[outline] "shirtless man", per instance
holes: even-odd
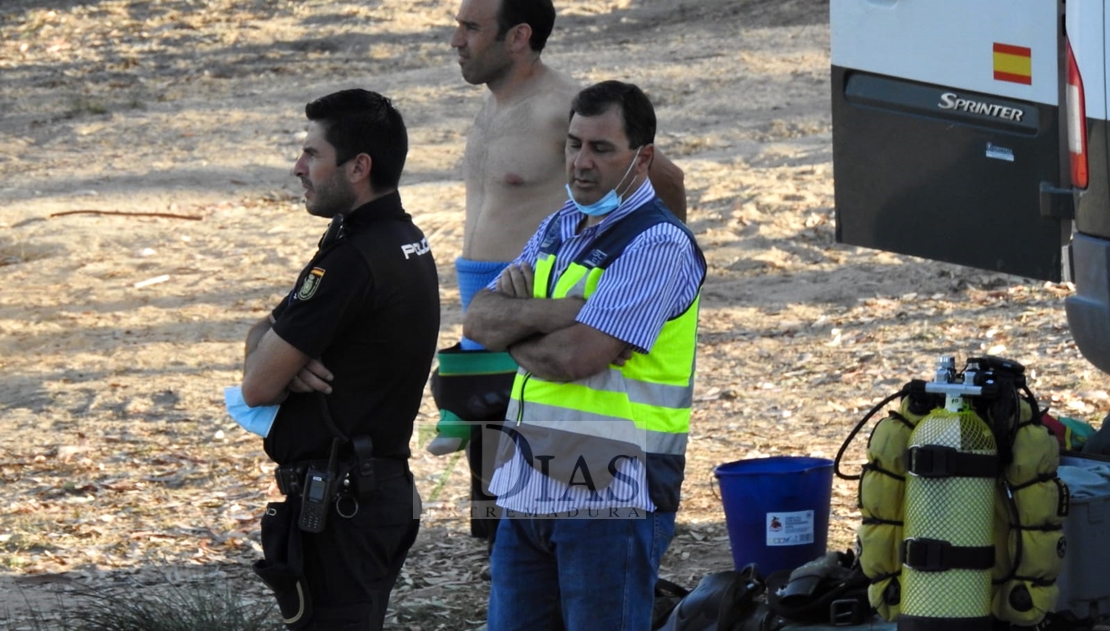
[[[498,276],[518,254],[544,218],[561,207],[568,198],[565,164],[565,148],[572,99],[584,87],[567,75],[544,65],[540,55],[554,26],[555,12],[552,0],[462,0],[450,44],[457,51],[463,79],[471,84],[488,86],[483,105],[467,137],[463,168],[466,191],[466,208],[463,250],[455,264],[461,301],[464,312],[473,296]],[[473,428],[502,420],[516,365],[505,353],[469,354],[484,347],[464,337],[457,346],[439,351],[439,366],[432,379],[432,390],[442,414],[437,436],[427,447],[434,454],[452,453],[476,435]],[[472,475],[472,535],[491,538],[498,511],[486,492],[481,479],[483,457],[480,440],[470,440],[468,453]],[[686,206],[682,170],[658,152],[648,174],[658,194],[677,217],[684,221]],[[487,402],[476,410],[470,404],[477,400]]]
[[[468,261],[511,262],[542,220],[567,200],[564,152],[571,100],[583,86],[568,76],[545,65],[540,56],[554,23],[555,13],[551,0],[462,0],[451,45],[457,50],[463,78],[472,85],[484,84],[489,88],[483,106],[468,134],[463,168],[466,187],[466,218],[462,257]],[[668,207],[684,221],[686,206],[682,170],[658,153],[649,173],[653,184]]]

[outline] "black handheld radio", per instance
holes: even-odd
[[[321,532],[326,528],[327,515],[335,489],[334,476],[334,469],[329,467],[330,471],[310,467],[306,475],[299,522],[299,528],[303,531],[313,533]]]
[[[332,442],[326,471],[310,465],[305,478],[301,510],[298,526],[303,532],[320,533],[326,528],[327,515],[331,505],[335,500],[338,487],[337,460],[340,445],[348,440],[339,430],[332,419],[325,394],[317,391],[317,397],[325,423],[334,436]]]

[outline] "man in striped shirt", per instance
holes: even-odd
[[[466,195],[462,253],[454,263],[460,300],[464,314],[473,296],[501,273],[543,219],[565,199],[562,153],[571,100],[583,86],[566,73],[548,66],[541,57],[556,23],[556,11],[552,0],[460,0],[450,46],[457,52],[461,75],[467,83],[488,87],[481,108],[468,132],[462,166]],[[487,352],[475,341],[464,337],[455,345],[440,351],[431,389],[441,413],[436,436],[426,447],[434,455],[450,454],[466,446],[471,469],[471,535],[492,541],[500,511],[489,505],[488,478],[477,474],[489,461],[480,449],[481,441],[469,441],[475,428],[504,412],[504,383],[511,380],[515,365],[504,353]],[[650,176],[660,196],[680,219],[684,219],[686,204],[682,170],[659,152],[652,163]]]
[[[672,537],[682,478],[692,395],[698,302],[706,266],[693,235],[659,200],[647,176],[654,155],[655,113],[645,94],[634,85],[609,80],[587,88],[575,96],[565,147],[568,202],[545,220],[510,266],[474,298],[464,320],[464,334],[493,350],[507,349],[519,365],[505,425],[482,436],[501,435],[502,451],[490,486],[504,512],[491,557],[490,631],[545,628],[557,619],[568,631],[599,629],[649,630],[654,588],[661,559]]]

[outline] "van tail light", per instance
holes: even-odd
[[[1087,188],[1089,179],[1087,141],[1087,128],[1085,108],[1085,97],[1082,79],[1075,58],[1070,42],[1067,42],[1067,90],[1066,94],[1068,141],[1071,163],[1072,186],[1083,189]]]

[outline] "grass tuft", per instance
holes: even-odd
[[[48,613],[29,606],[23,615],[14,616],[8,611],[0,610],[0,631],[280,631],[285,628],[279,621],[274,603],[247,600],[227,581],[195,581],[183,582],[166,574],[166,583],[153,586],[130,582],[115,586],[78,589],[68,593],[64,601],[59,597],[59,607]]]

